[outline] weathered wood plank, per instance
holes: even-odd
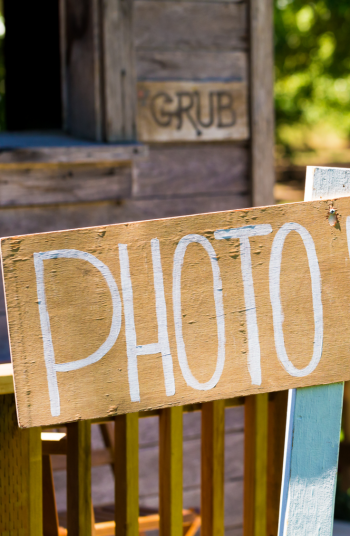
[[[202,427],[201,450],[201,515],[202,519],[201,534],[204,536],[224,536],[224,483],[225,461],[225,407],[223,399],[218,401],[210,402],[202,405]]]
[[[16,417],[15,400],[13,395],[9,394],[1,397],[0,432],[0,525],[2,534],[25,534],[29,536],[43,536],[42,489],[42,473],[41,450],[40,429],[22,430],[18,428]]]
[[[287,428],[285,462],[285,480],[282,489],[279,535],[291,536],[297,534],[304,536],[315,533],[321,536],[331,536],[333,532],[334,502],[338,460],[342,405],[343,401],[343,383],[331,385],[292,390],[290,395],[289,420]]]
[[[333,526],[335,491],[339,451],[341,420],[344,389],[344,383],[309,389],[294,389],[289,392],[282,485],[279,522],[279,536],[290,536],[297,531],[306,535],[316,530],[321,536],[332,536]],[[345,196],[350,190],[349,169],[309,167],[307,169],[304,200],[311,200]],[[317,454],[313,454],[310,460],[310,444],[314,449],[317,445]],[[340,226],[336,218],[331,224]],[[350,240],[348,236],[348,254],[350,254]],[[333,211],[333,201],[329,204]],[[329,218],[335,217],[330,213]]]
[[[267,520],[267,477],[268,447],[268,394],[260,394],[255,396],[246,398],[245,407],[245,441],[244,464],[244,483],[243,532],[244,536],[266,536]]]
[[[101,19],[103,50],[103,75],[104,81],[103,85],[104,101],[104,137],[106,141],[111,142],[122,140],[136,140],[136,83],[133,32],[133,2],[129,0],[113,0],[108,2],[101,2]]]
[[[174,82],[144,81],[146,82],[138,82],[137,88],[138,92],[138,138],[142,142],[211,141],[236,140],[246,140],[249,135],[247,101],[248,91],[246,82],[192,82],[188,81]]]
[[[63,165],[43,167],[38,168],[29,166],[23,169],[5,170],[0,170],[0,206],[24,206],[93,201],[126,198],[131,197],[132,179],[131,165],[121,165],[117,163],[107,163],[100,165]]]
[[[171,196],[162,195],[157,198],[144,199],[140,195],[140,198],[115,201],[58,205],[7,208],[1,212],[0,227],[0,236],[9,236],[17,234],[36,233],[47,231],[56,231],[66,228],[90,227],[96,225],[108,225],[114,223],[120,223],[153,219],[158,217],[162,218],[180,216],[187,214],[228,210],[235,208],[242,208],[249,205],[250,198],[247,192],[236,194],[225,193],[217,195],[213,191],[207,194]]]
[[[182,495],[183,491],[182,486],[182,475],[183,471],[182,462],[183,437],[182,430],[183,425],[182,420],[182,407],[165,409],[161,410],[159,420],[159,513],[160,517],[159,528],[159,532],[160,536],[182,536],[183,532],[182,525]]]
[[[16,388],[21,425],[51,424],[81,418],[95,418],[128,412],[286,389],[290,387],[314,385],[349,379],[348,363],[349,319],[348,314],[349,286],[344,283],[350,275],[345,260],[348,256],[346,225],[350,204],[349,198],[340,198],[332,203],[340,224],[335,226],[329,225],[330,202],[326,200],[144,222],[8,238],[1,241]],[[304,341],[302,347],[296,344],[296,338]],[[334,359],[334,343],[338,354]]]
[[[248,58],[246,52],[238,51],[219,51],[219,52],[196,50],[185,51],[177,50],[157,50],[139,49],[137,53],[136,64],[137,80],[159,80],[167,81],[171,80],[206,81],[210,80],[215,81],[223,81],[227,80],[238,81],[246,81],[248,76],[247,70]]]
[[[134,413],[127,415],[117,416],[115,419],[115,458],[114,462],[115,472],[115,524],[116,522],[115,534],[119,536],[139,536],[139,532],[138,517],[139,513],[138,496],[138,413]]]
[[[86,164],[95,165],[104,162],[117,165],[130,163],[139,158],[143,158],[148,156],[148,149],[146,145],[136,144],[115,145],[84,143],[78,144],[76,139],[69,138],[64,140],[65,145],[60,141],[61,137],[50,139],[50,137],[43,136],[37,140],[37,144],[32,145],[30,137],[18,140],[18,144],[10,145],[13,143],[11,134],[5,137],[0,137],[0,170],[21,169],[28,167],[50,169],[47,165],[70,164]],[[48,138],[46,146],[45,143],[46,137]]]
[[[203,193],[211,193],[216,195],[220,192],[234,194],[249,194],[249,147],[242,143],[218,143],[214,144],[181,144],[161,146],[153,146],[147,159],[140,160],[134,165],[133,184],[133,197],[153,197],[162,195],[171,196],[188,196]],[[191,201],[187,198],[187,200],[183,199],[185,215],[186,205]]]
[[[247,5],[242,3],[216,3],[178,2],[150,0],[146,2],[142,0],[135,0],[134,29],[136,55],[140,49],[164,50],[221,50],[225,51],[232,50],[245,50],[247,46]]]
[[[274,112],[273,87],[273,0],[250,0],[250,47],[251,51],[250,61],[251,83],[250,91],[251,101],[252,172],[253,205],[258,206],[268,205],[274,202],[273,192],[274,180]]]
[[[64,114],[67,119],[67,124],[69,132],[77,136],[98,141],[102,139],[101,77],[99,17],[98,0],[66,0],[65,10],[66,18],[60,22],[64,27],[66,49],[62,51],[61,61],[66,73],[65,77],[67,84],[67,88],[65,92],[66,98],[64,102],[67,106],[67,110]]]
[[[91,427],[89,421],[81,421],[76,423],[71,423],[67,425],[67,512],[68,534],[71,536],[86,536],[92,534],[91,511],[92,506],[91,499]]]

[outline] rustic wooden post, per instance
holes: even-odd
[[[25,534],[29,536],[43,536],[42,489],[41,428],[34,428],[22,430],[17,427],[15,400],[13,395],[7,394],[0,397],[0,534]]]
[[[283,475],[279,524],[279,536],[291,536],[297,533],[305,535],[317,532],[321,536],[331,536],[333,532],[335,489],[337,476],[344,383],[300,389],[294,389],[289,392]],[[305,200],[328,199],[350,195],[350,187],[347,177],[347,169],[307,167]]]
[[[139,512],[138,495],[138,413],[129,413],[131,414],[117,416],[115,419],[115,459],[114,463],[115,475],[115,536],[138,536],[139,532],[138,519]]]
[[[67,511],[68,533],[71,536],[86,536],[92,534],[93,529],[92,524],[91,511],[92,507],[91,498],[91,430],[90,421],[80,421],[75,423],[69,423],[67,426]]]
[[[160,536],[180,536],[183,534],[182,521],[182,496],[183,492],[182,487],[183,480],[182,475],[183,470],[182,463],[182,451],[183,425],[182,421],[183,409],[182,406],[161,410],[159,420],[159,514],[160,516],[159,529]]]
[[[202,519],[201,534],[204,536],[224,536],[224,467],[225,425],[225,400],[220,400],[202,404],[202,424],[201,447],[201,515]]]
[[[273,91],[274,70],[273,63],[273,0],[250,0],[250,33],[251,55],[251,126],[252,190],[253,206],[269,205],[274,203],[273,189],[274,183],[274,114]]]
[[[132,21],[133,17],[133,0],[114,0],[106,2],[91,0],[84,2],[73,0],[60,0],[61,75],[63,103],[63,120],[65,128],[73,135],[98,141],[117,142],[115,141],[136,140],[136,84]]]
[[[267,514],[267,473],[268,451],[268,394],[266,393],[247,397],[245,403],[245,439],[244,462],[244,502],[243,525],[244,536],[266,536]]]

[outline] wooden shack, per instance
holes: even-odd
[[[232,209],[273,203],[273,0],[40,0],[34,5],[23,0],[5,0],[6,43],[5,47],[7,121],[8,131],[0,133],[0,236],[30,233]],[[227,422],[228,460],[228,485],[236,509],[227,524],[227,534],[238,535],[242,532],[243,413],[236,408]],[[143,498],[147,504],[147,490],[154,490],[150,504],[156,504],[157,490],[149,484],[157,461],[157,450],[152,439],[157,427],[156,421],[152,432],[149,423],[139,439],[145,456]],[[185,440],[188,471],[194,470],[187,506],[198,506],[199,476],[196,464],[200,451],[193,446],[200,441],[192,415]],[[0,295],[0,362],[10,361],[4,300]]]

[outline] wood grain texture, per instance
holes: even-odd
[[[201,144],[169,144],[152,146],[149,158],[140,160],[135,165],[133,171],[133,197],[154,198],[158,196],[186,196],[188,201],[183,200],[184,204],[189,202],[188,196],[209,193],[217,195],[219,193],[249,195],[249,147],[243,143],[229,143]]]
[[[243,532],[244,536],[266,536],[267,524],[267,477],[268,469],[267,465],[268,461],[268,394],[260,394],[246,399],[245,408],[245,443],[244,466],[244,485]]]
[[[136,84],[133,30],[133,0],[114,0],[101,3],[101,18],[103,53],[103,83],[104,105],[104,135],[105,141],[112,142],[123,140],[136,140]]]
[[[251,155],[252,163],[252,180],[253,206],[259,206],[268,205],[274,202],[273,192],[274,178],[274,114],[273,91],[273,0],[251,0],[250,5],[250,64],[251,82],[250,86],[251,104],[251,125],[252,151]]]
[[[144,81],[137,84],[138,103],[138,139],[143,142],[208,141],[239,140],[245,140],[249,137],[247,100],[247,83],[232,81],[228,82],[160,81]]]
[[[159,420],[159,513],[160,517],[159,526],[159,532],[160,536],[182,536],[183,532],[182,525],[182,492],[183,494],[182,477],[183,470],[182,461],[183,437],[182,430],[183,426],[182,419],[182,407],[165,409],[161,410]]]
[[[150,1],[137,0],[133,3],[135,7],[134,20],[134,35],[136,55],[140,49],[164,50],[221,50],[225,51],[234,50],[245,50],[247,46],[247,6],[243,3],[224,3],[174,2],[168,1],[160,2],[156,0]]]
[[[201,534],[204,536],[224,536],[224,483],[225,461],[225,406],[223,400],[203,404],[202,411],[201,465],[201,515],[202,519]]]
[[[34,146],[30,136],[21,140],[23,147],[15,147],[8,149],[12,142],[12,137],[8,140],[4,139],[0,136],[1,145],[5,144],[0,153],[0,170],[16,170],[28,167],[32,169],[37,169],[41,167],[45,169],[51,169],[47,164],[56,166],[59,164],[86,164],[95,165],[99,163],[105,162],[116,165],[129,163],[138,158],[148,157],[148,150],[147,146],[139,144],[111,145],[103,144],[91,144],[80,142],[80,146],[74,138],[58,137],[51,140],[50,136],[41,136]]]
[[[138,413],[134,413],[127,415],[122,415],[115,418],[115,513],[115,534],[119,536],[138,536],[139,532],[138,515],[139,515],[138,496]]]
[[[141,197],[132,199],[91,203],[76,203],[57,205],[8,208],[2,211],[0,223],[0,236],[4,237],[18,234],[46,232],[72,228],[97,226],[134,221],[181,216],[185,214],[189,214],[229,210],[249,206],[250,197],[247,192],[235,194],[210,192],[202,194],[171,196],[162,195],[158,197],[149,199]]]
[[[56,203],[84,202],[111,199],[119,199],[131,197],[132,179],[132,171],[129,165],[108,164],[95,166],[87,165],[62,165],[55,167],[34,169],[30,167],[21,170],[9,170],[0,172],[0,206],[21,206],[42,205]]]
[[[337,228],[330,226],[328,220],[330,202],[326,200],[143,222],[2,239],[2,253],[16,390],[21,426],[57,423],[80,418],[95,418],[146,409],[212,400],[345,380],[349,378],[348,353],[348,251],[346,220],[350,211],[350,199],[340,198],[333,202],[339,221]],[[119,289],[124,311],[115,332],[116,341],[105,356],[94,364],[65,372],[56,369],[60,400],[60,415],[51,416],[47,375],[43,351],[33,253],[63,249],[86,251],[107,265]],[[109,335],[112,319],[111,294],[103,277],[91,263],[78,259],[57,258],[43,261],[46,298],[56,363],[66,363],[87,358],[99,349]],[[249,239],[256,315],[259,337],[261,385],[253,374],[251,361],[256,354],[249,354],[251,319],[247,313],[250,308],[242,278],[242,262],[238,238],[217,239],[216,229],[260,229],[259,225],[271,226],[269,234]],[[200,241],[215,251],[211,257],[200,243],[189,244],[181,272],[182,333],[190,370],[198,383],[212,382],[204,391],[193,383],[179,358],[179,332],[175,332],[173,284],[174,256],[187,235],[201,235]],[[274,259],[278,241],[282,231],[302,228],[309,234],[316,250],[306,249],[298,233],[291,230],[285,240],[281,265],[280,294],[284,317],[283,334],[287,359],[270,343],[275,340],[279,344],[275,302],[271,305],[276,287],[275,271],[270,267],[272,246]],[[312,293],[308,255],[317,255],[322,292],[323,338],[321,360],[309,364],[314,352],[314,306],[317,314],[321,309]],[[128,255],[138,353],[146,351],[137,358],[137,376],[129,377],[126,337],[131,333],[125,325],[125,314],[129,322],[132,317],[125,307],[129,285],[124,263],[127,251]],[[166,319],[169,350],[174,376],[175,394],[166,393],[165,371],[156,346],[160,319]],[[157,318],[153,270],[154,259],[150,243],[159,244],[166,313]],[[223,373],[211,380],[218,365],[218,318],[224,319],[226,337]],[[223,291],[223,314],[217,314],[213,288],[213,259],[217,259]],[[139,402],[132,398],[131,389],[140,388]],[[334,359],[334,333],[336,333],[337,355]],[[303,345],[296,344],[296,338],[303,338]],[[318,338],[320,321],[316,315]],[[121,265],[124,269],[122,285]],[[243,277],[248,273],[243,266]]]
[[[304,536],[315,533],[321,536],[331,536],[333,532],[334,504],[337,473],[342,406],[343,400],[343,384],[333,384],[335,385],[320,386],[302,389],[296,389],[294,415],[299,417],[293,420],[293,444],[291,453],[288,501],[284,522],[279,534],[290,536],[297,534]]]
[[[344,389],[344,382],[337,384],[308,389],[293,389],[289,391],[284,458],[279,521],[279,536],[288,536],[297,531],[305,535],[315,530],[322,536],[327,536],[333,534],[333,524],[336,478],[338,466],[341,421]],[[343,196],[350,192],[349,169],[307,167],[304,199],[308,200],[339,196]],[[315,444],[317,449],[312,461],[309,458],[309,449],[311,442]],[[339,227],[339,221],[331,222]],[[330,206],[334,209],[333,201]]]
[[[67,513],[68,533],[72,536],[86,536],[92,534],[91,511],[92,506],[91,499],[91,427],[89,421],[81,421],[76,423],[71,423],[67,425]]]
[[[101,65],[100,58],[99,5],[97,0],[66,0],[65,9],[66,18],[60,22],[65,26],[63,30],[65,37],[65,50],[61,50],[62,55],[61,60],[65,70],[65,78],[67,85],[64,102],[67,106],[67,110],[64,115],[67,119],[67,126],[70,133],[76,136],[98,141],[102,139]]]
[[[35,428],[28,430],[19,430],[17,422],[14,396],[10,394],[1,397],[0,437],[0,534],[24,534],[30,536],[43,536],[42,499],[42,472],[41,451],[40,428]]]
[[[182,80],[193,81],[206,81],[210,80],[217,81],[233,80],[234,81],[246,81],[248,76],[247,70],[248,66],[248,60],[247,53],[242,51],[214,51],[192,50],[187,51],[177,50],[159,50],[139,49],[137,53],[136,62],[136,67],[137,77],[139,81],[150,80],[167,81],[171,80],[178,81]]]

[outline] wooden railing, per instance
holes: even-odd
[[[38,428],[21,430],[17,427],[11,365],[0,365],[0,535],[17,534],[34,536],[62,536],[67,534],[67,529],[59,527],[53,486],[51,454],[66,455],[67,481],[67,523],[69,536],[104,535],[135,536],[157,528],[161,536],[194,536],[201,525],[201,536],[224,536],[225,408],[245,404],[245,426],[243,522],[244,536],[273,536],[277,534],[279,497],[282,469],[285,419],[287,397],[285,392],[259,395],[140,413],[134,413],[96,421],[83,421],[66,424],[66,435],[41,437],[42,430]],[[138,419],[159,414],[159,514],[139,517],[138,490]],[[183,510],[182,459],[183,455],[182,420],[183,412],[201,411],[202,426],[201,455],[201,516],[190,510]],[[95,523],[91,498],[91,465],[99,465],[107,462],[114,466],[115,482],[115,521]],[[114,422],[114,440],[109,436],[109,448],[92,457],[91,448],[91,423],[103,423]]]

